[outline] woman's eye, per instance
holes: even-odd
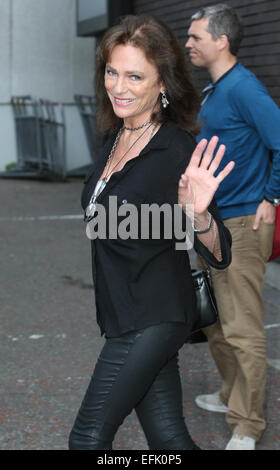
[[[132,75],[130,78],[134,81],[137,81],[141,79],[141,77],[136,75]]]
[[[116,73],[113,71],[109,69],[107,69],[106,72],[109,76],[114,76]]]

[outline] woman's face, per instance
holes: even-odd
[[[153,111],[159,95],[165,89],[159,80],[157,68],[154,63],[148,61],[142,49],[127,44],[115,46],[108,60],[105,70],[105,87],[114,111],[117,116],[129,122],[133,122],[133,126],[141,125],[149,119]]]

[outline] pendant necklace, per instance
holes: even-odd
[[[120,129],[117,135],[106,163],[107,168],[105,176],[100,180],[96,184],[94,191],[87,207],[85,211],[84,221],[88,223],[93,219],[96,209],[96,199],[101,193],[104,189],[108,181],[108,177],[112,174],[114,170],[129,152],[132,148],[141,138],[145,134],[152,124],[151,121],[147,121],[147,122],[138,128],[127,128],[124,126]],[[113,167],[110,172],[111,164],[113,160],[113,156],[121,135],[124,129],[131,130],[138,130],[145,127],[146,126],[146,128],[140,135],[132,144]]]

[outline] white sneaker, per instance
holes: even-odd
[[[232,437],[230,440],[227,445],[225,450],[255,450],[255,445],[256,441],[252,438],[247,436],[235,434],[234,433]]]
[[[220,399],[220,393],[219,391],[212,394],[204,395],[200,395],[195,398],[195,402],[198,407],[208,411],[210,411],[222,413],[227,413],[228,411],[228,407],[224,405]]]

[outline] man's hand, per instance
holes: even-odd
[[[275,222],[276,214],[276,208],[269,202],[265,200],[263,200],[259,205],[257,209],[256,215],[253,226],[253,230],[258,230],[259,227],[261,222],[263,222],[267,224],[272,224]]]

